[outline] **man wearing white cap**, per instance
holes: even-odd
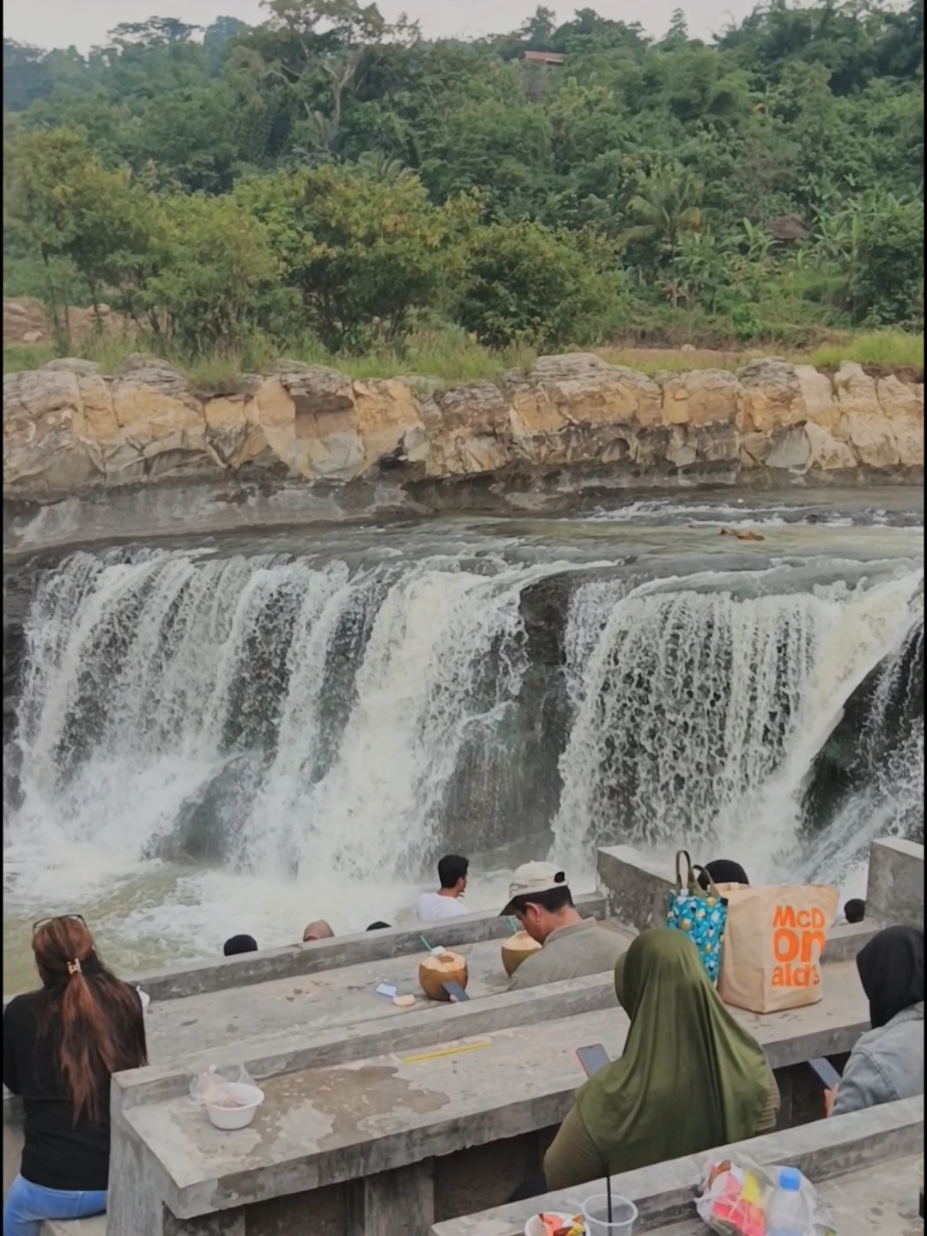
[[[528,862],[515,870],[509,888],[509,900],[502,913],[517,918],[526,932],[544,947],[521,962],[511,981],[510,989],[517,990],[612,970],[620,955],[627,949],[627,942],[622,936],[591,919],[583,919],[575,908],[564,872],[554,864],[543,862]]]

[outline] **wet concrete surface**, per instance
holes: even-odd
[[[424,952],[302,976],[206,993],[175,1000],[152,1002],[146,1016],[150,1063],[157,1064],[191,1054],[289,1032],[323,1029],[396,1016],[408,1016],[409,1010],[396,1007],[389,998],[375,994],[378,984],[394,985],[400,994],[416,995],[415,1011],[441,1007],[425,997],[418,983],[418,968]],[[501,963],[501,942],[497,940],[454,946],[453,951],[467,958],[469,977],[467,994],[473,999],[508,991],[509,980]],[[431,933],[440,944],[440,935],[432,929]]]
[[[613,1059],[622,1051],[629,1021],[620,1009],[610,1008],[540,1024],[515,1026],[487,1035],[344,1064],[278,1075],[261,1083],[267,1097],[249,1128],[231,1134],[213,1129],[201,1107],[187,1096],[141,1105],[124,1112],[124,1118],[166,1171],[177,1191],[175,1213],[191,1215],[221,1206],[229,1188],[243,1200],[255,1190],[263,1197],[275,1194],[284,1175],[292,1192],[295,1178],[307,1189],[540,1128],[561,1120],[584,1076],[575,1054],[579,1046],[601,1042]],[[867,1006],[852,961],[828,966],[825,998],[814,1006],[766,1016],[733,1011],[765,1047],[774,1068],[847,1049],[867,1022]]]

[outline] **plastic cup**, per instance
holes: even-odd
[[[608,1218],[608,1198],[604,1193],[589,1198],[582,1208],[582,1214],[586,1227],[587,1236],[632,1236],[638,1213],[637,1207],[629,1200],[613,1195],[611,1199],[611,1222]]]
[[[263,1103],[265,1096],[263,1091],[258,1087],[243,1083],[229,1083],[228,1087],[235,1097],[241,1101],[242,1105],[234,1108],[218,1107],[206,1103],[209,1120],[216,1128],[228,1131],[241,1129],[250,1125],[259,1106]]]

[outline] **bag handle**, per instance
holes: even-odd
[[[727,904],[725,900],[721,895],[710,875],[705,867],[697,865],[693,869],[694,872],[704,872],[708,883],[708,890],[707,895],[714,897],[720,902]]]
[[[680,865],[680,858],[684,856],[686,861],[687,873],[687,877],[686,886],[691,894],[694,882],[694,874],[690,856],[688,851],[684,850],[680,850],[676,852],[675,860],[676,882],[676,888],[677,892],[681,893],[683,888],[683,883]]]

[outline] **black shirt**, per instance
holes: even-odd
[[[59,1061],[60,1040],[60,1013],[54,1007],[61,995],[45,989],[14,997],[3,1013],[3,1084],[13,1093],[22,1097],[25,1116],[25,1140],[20,1171],[26,1181],[51,1189],[71,1191],[107,1190],[110,1147],[109,1077],[101,1084],[98,1094],[99,1122],[91,1123],[83,1112],[74,1124],[71,1100]],[[145,1031],[141,1003],[138,999],[138,1023],[126,1026],[123,1040],[127,1067],[145,1058]]]

